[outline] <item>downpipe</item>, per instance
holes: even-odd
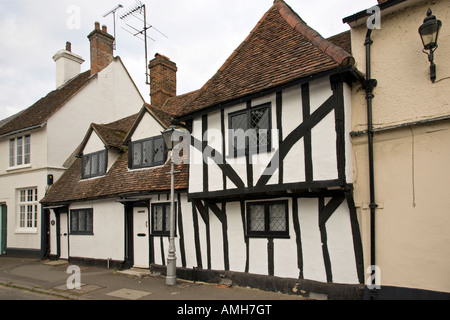
[[[372,31],[373,29],[369,28],[366,35],[366,39],[364,44],[366,49],[366,78],[363,85],[365,91],[367,103],[367,127],[368,139],[369,173],[370,205],[369,203],[370,213],[370,228],[371,266],[376,266],[375,241],[375,212],[378,207],[375,200],[374,163],[373,131],[372,108],[372,103],[374,96],[373,91],[377,84],[377,80],[371,78],[371,46],[373,42],[371,38]],[[370,289],[370,298],[375,300],[376,290],[374,287],[375,277],[372,277],[373,285],[372,284],[373,289]]]

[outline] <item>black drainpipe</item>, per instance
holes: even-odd
[[[374,165],[373,146],[373,135],[372,110],[372,101],[374,97],[373,91],[377,84],[377,79],[371,79],[371,53],[370,49],[372,42],[371,37],[372,29],[369,28],[366,35],[365,45],[366,49],[366,78],[364,82],[364,87],[366,94],[367,105],[368,135],[369,166],[370,192],[370,202],[369,206],[370,210],[370,226],[371,262],[372,267],[376,265],[375,257],[375,211],[378,206],[375,201]],[[373,289],[370,296],[372,300],[375,298],[375,289]],[[374,282],[376,278],[372,278]]]

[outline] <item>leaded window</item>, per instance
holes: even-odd
[[[244,155],[246,152],[251,154],[271,151],[270,150],[271,146],[271,103],[235,112],[229,115],[229,151],[230,155],[235,156]]]
[[[93,209],[79,209],[75,210],[70,210],[70,233],[76,235],[76,234],[81,235],[93,235]]]
[[[129,148],[129,167],[133,169],[140,168],[151,167],[165,164],[166,158],[166,153],[164,141],[162,136],[158,136],[147,139],[131,142],[131,148]]]
[[[282,201],[249,202],[247,204],[247,235],[252,236],[268,237],[289,236],[288,225],[288,202],[284,200]]]
[[[107,149],[101,151],[84,155],[83,156],[82,173],[82,177],[85,179],[105,175],[107,168]]]
[[[151,211],[152,219],[152,234],[156,235],[160,235],[169,236],[170,232],[170,203],[157,203],[152,205],[152,213]],[[176,202],[174,205],[174,213],[176,217]]]

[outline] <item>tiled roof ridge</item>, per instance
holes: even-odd
[[[281,15],[286,21],[290,26],[310,40],[312,44],[335,60],[338,63],[342,65],[354,64],[354,59],[348,52],[324,38],[316,31],[307,25],[290,6],[286,4],[284,0],[275,0],[274,5],[278,10]]]
[[[226,69],[233,59],[241,50],[247,43],[249,39],[253,36],[254,33],[260,26],[264,21],[269,14],[270,10],[271,11],[273,7],[273,5],[262,17],[251,31],[247,37],[245,39],[232,53],[227,59],[213,76],[196,92],[190,100],[191,101],[195,100],[195,99],[203,93],[220,74]]]

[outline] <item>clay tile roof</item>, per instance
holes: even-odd
[[[45,125],[46,121],[69,100],[91,80],[90,71],[87,71],[78,75],[61,87],[51,92],[28,108],[11,117],[9,121],[3,121],[3,124],[0,128],[0,136],[5,135],[35,127]]]
[[[332,36],[326,39],[329,41],[340,47],[350,54],[352,53],[351,44],[351,35],[350,30],[337,34]]]
[[[350,64],[354,64],[354,59],[347,51],[327,40],[310,27],[282,0],[276,0],[273,5],[265,14],[248,36],[231,55],[217,72],[197,93],[178,115],[183,116],[202,109],[239,98],[303,78]]]
[[[82,158],[78,157],[48,191],[46,195],[40,202],[46,205],[54,205],[71,203],[75,201],[100,199],[131,195],[137,195],[151,192],[170,191],[170,163],[168,160],[165,165],[141,170],[128,170],[128,152],[121,149],[119,157],[108,171],[106,175],[92,179],[83,180],[81,174]],[[91,126],[99,135],[104,142],[117,144],[119,140],[118,137],[122,135],[120,145],[122,145],[126,134],[134,124],[139,114],[136,114],[109,124],[103,125],[94,124]],[[175,166],[177,173],[175,176],[175,190],[187,190],[188,182],[189,167],[187,163],[183,163]]]
[[[85,201],[90,200],[111,198],[130,195],[137,195],[151,192],[166,191],[170,190],[170,162],[167,162],[164,166],[142,170],[129,171],[127,166],[128,156],[126,152],[121,154],[114,164],[105,176],[92,179],[81,180],[81,171],[82,159],[78,157],[61,178],[57,180],[49,190],[47,194],[41,201],[44,205],[50,205],[67,204],[76,201]],[[175,190],[186,190],[188,182],[189,165],[181,164],[174,167],[177,172],[175,176]]]
[[[93,129],[104,143],[106,147],[112,147],[117,149],[121,149],[123,145],[123,141],[125,137],[127,132],[136,119],[138,114],[133,115],[108,124],[92,124],[91,126]]]

